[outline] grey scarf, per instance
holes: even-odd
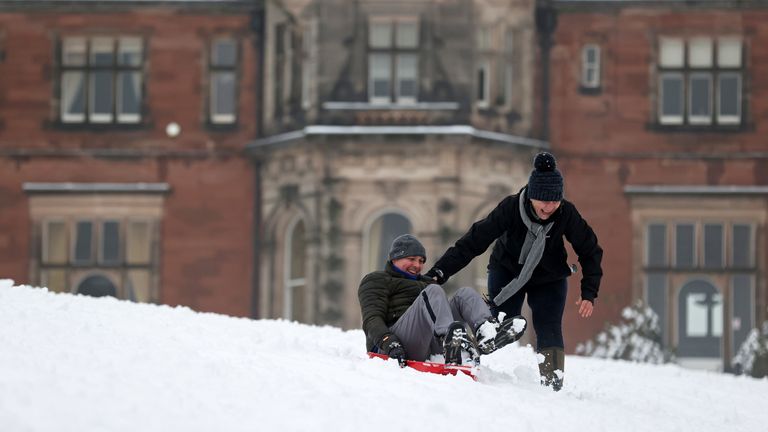
[[[519,199],[519,211],[522,219],[528,230],[519,258],[519,263],[524,265],[519,275],[503,288],[493,300],[496,305],[500,305],[520,290],[529,280],[534,269],[541,260],[545,246],[545,241],[548,233],[554,224],[553,222],[543,225],[531,220],[526,211],[524,205],[527,190],[523,190],[520,194]]]

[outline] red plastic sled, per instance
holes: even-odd
[[[474,373],[473,367],[461,365],[446,365],[442,363],[407,360],[406,366],[422,372],[433,373],[443,375],[455,375],[459,372],[469,376],[475,381],[478,379]],[[385,360],[389,360],[389,355],[368,352],[369,358],[379,358]]]

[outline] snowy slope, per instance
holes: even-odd
[[[539,431],[768,431],[768,381],[681,369],[675,366],[649,366],[568,356],[565,388],[558,394],[537,385],[536,354],[528,347],[511,346],[484,358],[480,383],[465,377],[437,376],[399,368],[392,362],[366,359],[363,332],[277,321],[255,321],[168,307],[50,293],[40,288],[14,287],[8,280],[0,282],[0,431],[397,431],[467,431],[478,430]]]

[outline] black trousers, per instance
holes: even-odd
[[[564,348],[562,329],[562,321],[567,295],[567,279],[562,279],[550,283],[540,284],[527,283],[518,292],[503,303],[495,308],[494,315],[504,311],[507,317],[517,316],[521,314],[523,303],[526,297],[532,312],[532,323],[537,339],[537,351],[554,347]],[[489,296],[492,300],[514,277],[507,269],[489,269],[488,276],[488,290]]]

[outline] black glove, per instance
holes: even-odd
[[[444,284],[448,279],[440,268],[432,267],[424,276],[440,285]]]
[[[402,345],[397,337],[393,333],[388,335],[384,336],[380,345],[381,351],[392,359],[396,359],[401,367],[406,367],[406,356],[405,351]]]

